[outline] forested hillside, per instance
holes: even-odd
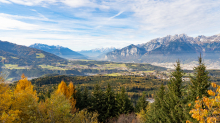
[[[20,66],[32,65],[47,64],[55,63],[60,62],[64,63],[67,62],[66,60],[50,53],[40,50],[32,48],[27,47],[25,46],[17,45],[12,43],[1,41],[0,42],[0,59],[3,64],[16,64]]]
[[[36,86],[37,91],[43,93],[47,93],[47,91],[51,91],[62,81],[69,83],[69,82],[73,82],[74,85],[79,86],[80,86],[80,89],[84,89],[85,87],[91,92],[95,85],[98,84],[101,88],[102,90],[106,90],[108,84],[110,85],[115,92],[119,92],[122,87],[124,87],[130,98],[132,98],[136,101],[138,97],[142,95],[142,92],[146,91],[147,97],[152,97],[159,88],[161,84],[162,83],[167,84],[167,80],[156,79],[156,77],[152,75],[152,76],[143,77],[139,76],[79,76],[73,77],[67,76],[61,75],[63,76],[52,76],[39,78],[33,79],[31,80],[32,84]]]

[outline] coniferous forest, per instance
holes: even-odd
[[[75,77],[59,76],[34,79],[30,81],[23,74],[20,80],[14,84],[11,85],[4,83],[4,78],[1,77],[0,90],[0,120],[4,123],[21,123],[30,123],[34,122],[39,123],[64,123],[62,122],[71,123],[146,123],[206,123],[213,123],[220,122],[220,94],[220,86],[211,81],[209,74],[203,61],[200,55],[198,62],[198,66],[195,67],[193,76],[190,76],[190,82],[186,84],[183,80],[184,72],[181,68],[179,59],[175,65],[175,71],[173,71],[169,80],[157,80],[152,76],[145,77],[135,76],[126,76],[114,77],[104,76],[82,77]],[[148,102],[146,98],[153,98],[154,102],[152,103]]]

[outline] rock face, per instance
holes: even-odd
[[[41,44],[35,43],[37,44],[31,45],[29,47],[38,49],[54,54],[63,58],[70,59],[87,59],[87,57],[77,52],[73,51],[70,49],[65,47],[59,46],[50,46],[45,44]]]
[[[115,61],[122,60],[123,62],[123,59],[127,59],[131,60],[135,58],[138,58],[146,53],[146,50],[143,48],[138,47],[132,44],[133,45],[126,46],[128,47],[123,48],[120,50],[118,50],[118,49],[108,53],[107,54],[105,57],[105,59],[111,59]]]
[[[105,55],[105,60],[117,61],[126,62],[174,62],[178,59],[179,59],[184,62],[185,60],[185,62],[193,60],[197,60],[198,57],[200,53],[202,54],[205,59],[210,59],[214,60],[220,58],[219,51],[220,53],[220,35],[215,35],[208,37],[202,35],[194,38],[190,37],[185,34],[178,34],[180,35],[175,35],[173,36],[169,35],[165,37],[161,38],[157,38],[150,41],[146,43],[137,45],[138,46],[132,45],[130,45],[124,48],[110,52]]]

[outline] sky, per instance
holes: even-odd
[[[110,47],[122,48],[131,44],[138,44],[145,43],[155,38],[184,33],[190,36],[195,37],[199,35],[211,36],[220,33],[220,0],[0,0],[0,41],[7,41],[21,45],[28,46],[35,43],[39,43],[51,45],[58,45],[69,48],[76,51]]]

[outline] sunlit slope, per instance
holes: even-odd
[[[32,48],[27,47],[25,46],[17,45],[12,43],[1,41],[0,42],[0,61],[4,64],[10,64],[27,65],[32,65],[45,64],[49,64],[57,62],[66,62],[66,60],[50,53],[40,50]]]

